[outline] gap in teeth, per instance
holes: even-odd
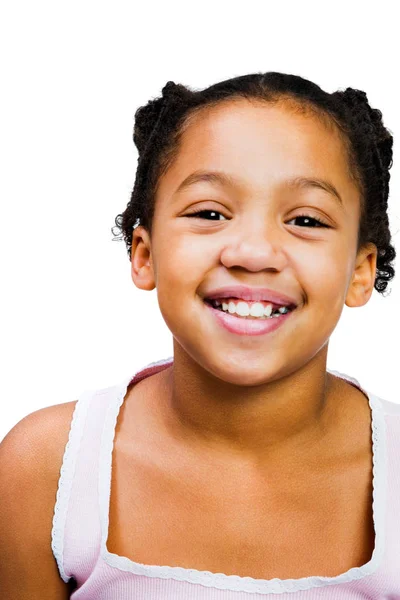
[[[217,300],[213,300],[212,303],[214,307],[226,312],[242,317],[264,318],[275,318],[290,311],[288,308],[283,306],[278,309],[273,310],[273,304],[269,303],[264,305],[262,302],[248,303],[244,301],[235,301],[223,302]]]

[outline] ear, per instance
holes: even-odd
[[[133,232],[131,254],[131,276],[134,283],[140,289],[151,291],[156,288],[153,268],[153,263],[151,253],[151,241],[147,230],[141,226],[137,226]]]
[[[357,257],[352,280],[348,289],[345,304],[350,307],[355,307],[364,306],[369,300],[373,292],[376,275],[377,256],[378,252],[375,244],[370,243],[360,249]]]

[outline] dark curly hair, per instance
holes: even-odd
[[[209,108],[239,98],[262,101],[272,104],[283,101],[299,111],[311,113],[326,124],[336,128],[347,154],[349,173],[360,192],[360,216],[357,252],[369,242],[376,245],[378,253],[374,287],[380,293],[384,293],[389,282],[395,273],[392,263],[396,256],[396,250],[391,244],[391,236],[387,211],[389,191],[390,169],[393,163],[392,156],[393,137],[383,123],[381,111],[370,107],[365,91],[349,88],[331,93],[327,93],[314,83],[299,76],[277,72],[267,72],[243,75],[220,82],[200,91],[194,91],[183,85],[168,81],[162,90],[162,96],[150,101],[136,110],[133,138],[139,154],[135,181],[130,200],[124,212],[115,218],[115,226],[111,228],[115,240],[125,239],[129,260],[131,253],[133,230],[139,224],[146,228],[151,238],[154,206],[158,183],[178,155],[180,138],[196,115],[205,107]]]

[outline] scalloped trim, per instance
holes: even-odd
[[[101,529],[101,557],[107,564],[120,570],[152,578],[173,579],[219,589],[244,592],[259,593],[296,591],[345,583],[363,578],[375,572],[381,564],[385,546],[384,509],[386,503],[387,461],[386,426],[380,398],[362,388],[357,379],[338,371],[326,369],[330,373],[335,374],[355,385],[368,397],[371,413],[372,448],[373,459],[372,491],[372,505],[375,536],[375,546],[370,561],[361,567],[351,568],[346,572],[334,577],[314,576],[283,580],[276,578],[269,580],[210,572],[171,566],[148,565],[135,562],[128,558],[109,552],[106,546],[108,536],[111,487],[112,454],[117,418],[129,384],[133,381],[138,381],[146,376],[148,370],[157,371],[154,367],[173,363],[173,356],[149,364],[135,373],[133,377],[126,378],[119,387],[119,391],[109,405],[107,410],[100,451],[99,494]]]
[[[60,575],[64,582],[68,583],[72,576],[68,576],[65,572],[64,567],[64,536],[67,513],[74,475],[79,448],[82,436],[87,414],[90,396],[92,395],[93,391],[84,391],[79,398],[75,406],[71,421],[69,435],[67,443],[65,447],[56,496],[56,501],[53,516],[51,536],[52,539],[51,546],[58,568]]]

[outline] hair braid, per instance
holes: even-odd
[[[393,278],[395,272],[390,263],[396,258],[396,251],[390,243],[391,237],[389,226],[388,207],[390,174],[389,170],[393,164],[393,138],[389,130],[384,126],[381,111],[370,106],[366,93],[361,90],[349,88],[342,92],[334,92],[342,101],[348,112],[348,122],[351,128],[349,134],[359,167],[362,172],[363,188],[361,212],[360,239],[371,241],[378,248],[377,267],[378,276],[375,287],[379,291],[385,291],[388,281]]]

